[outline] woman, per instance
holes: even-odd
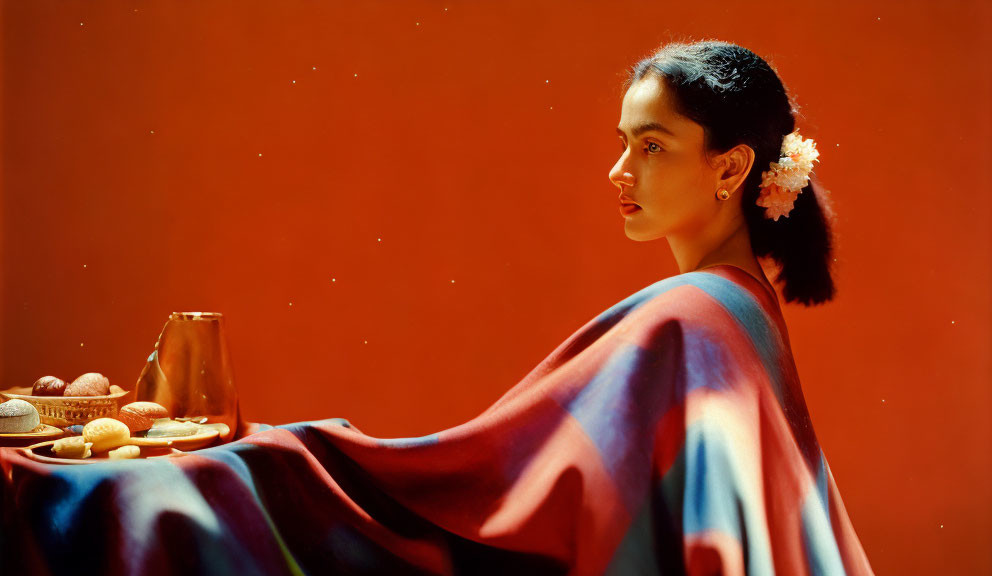
[[[270,574],[315,573],[370,574],[872,574],[810,423],[776,293],[756,258],[777,264],[785,300],[816,304],[831,299],[829,223],[815,189],[804,181],[815,153],[794,131],[795,119],[782,83],[762,59],[742,47],[720,42],[667,45],[634,67],[624,96],[618,130],[623,150],[609,177],[619,189],[627,237],[640,241],[667,238],[682,273],[639,290],[585,324],[483,413],[461,425],[420,438],[372,438],[341,418],[279,426],[183,458],[133,462],[130,468],[64,467],[53,482],[29,481],[41,472],[23,455],[2,451],[5,494],[18,494],[18,509],[31,510],[28,530],[6,513],[0,540],[21,553],[25,570],[73,573],[76,567],[58,560],[84,557],[98,533],[101,541],[120,543],[102,565],[103,573],[156,572]],[[98,510],[115,510],[113,522],[91,527]]]

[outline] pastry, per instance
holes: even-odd
[[[108,395],[110,392],[110,386],[109,379],[98,373],[86,373],[77,378],[65,388],[64,396],[93,396]]]
[[[140,401],[127,404],[121,408],[118,415],[118,419],[125,423],[132,433],[147,430],[152,427],[156,419],[168,418],[169,414],[165,407],[153,402],[147,401]]]
[[[40,417],[38,411],[32,404],[20,399],[12,399],[0,404],[0,433],[7,433],[9,434],[29,432],[38,427],[40,423]]]
[[[123,445],[128,443],[130,439],[130,431],[124,423],[116,419],[103,417],[105,418],[98,418],[87,423],[83,429],[83,437],[86,442],[92,442],[92,452],[97,453],[103,452]]]
[[[65,381],[53,376],[45,376],[35,381],[32,387],[32,395],[37,396],[62,396],[67,385]]]
[[[140,454],[140,447],[133,445],[125,445],[107,452],[110,459],[128,459],[137,458]]]
[[[91,456],[92,442],[86,442],[84,437],[80,436],[73,436],[56,440],[52,446],[52,451],[56,456],[68,458],[86,458]]]
[[[166,418],[155,420],[154,424],[146,433],[146,437],[150,438],[191,436],[201,432],[201,426],[191,422],[179,422]]]

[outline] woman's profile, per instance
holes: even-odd
[[[283,574],[750,574],[872,574],[807,412],[775,284],[787,303],[822,304],[833,298],[830,210],[825,193],[810,179],[816,144],[799,134],[795,107],[774,68],[750,50],[724,41],[669,42],[631,68],[623,89],[617,133],[622,149],[608,176],[619,199],[624,234],[633,241],[668,240],[680,273],[642,288],[586,322],[478,416],[453,428],[416,438],[375,438],[341,417],[269,427],[184,460],[203,466],[171,483],[150,476],[104,477],[100,490],[43,503],[65,517],[112,505],[117,492],[154,494],[142,507],[121,507],[117,525],[104,527],[102,537],[129,544],[114,573],[133,572],[169,556],[159,530],[198,536],[183,539],[184,572]],[[55,522],[36,524],[24,542],[26,548],[58,546],[67,558],[83,552],[88,539],[70,539]],[[4,466],[12,474],[30,475],[30,464],[13,459]],[[172,518],[168,525],[149,519]]]

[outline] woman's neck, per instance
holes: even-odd
[[[771,286],[762,267],[753,253],[747,228],[742,220],[731,233],[725,236],[709,236],[705,233],[695,235],[691,241],[677,236],[668,236],[669,242],[681,273],[695,271],[722,264],[730,264],[743,269],[759,280]]]

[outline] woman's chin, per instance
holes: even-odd
[[[650,241],[665,237],[664,233],[656,229],[645,228],[627,220],[624,227],[624,231],[627,238],[634,241],[643,242]]]

